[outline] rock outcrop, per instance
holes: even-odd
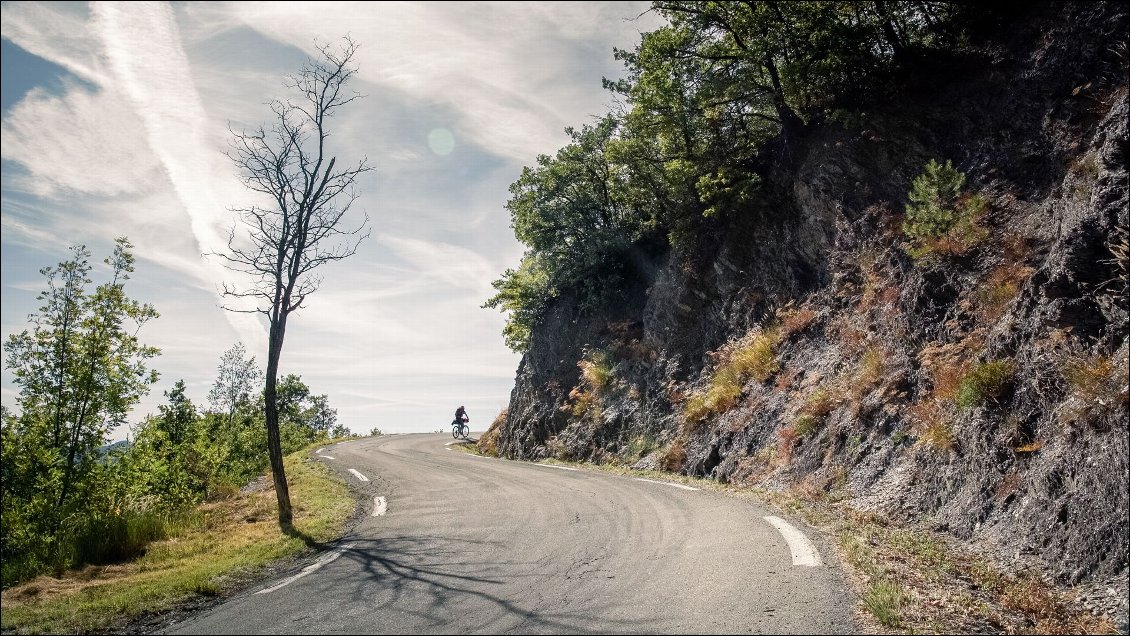
[[[1126,229],[1128,225],[1127,9],[1115,3],[1062,3],[985,37],[978,56],[931,61],[920,76],[906,78],[905,98],[851,120],[814,125],[793,157],[770,175],[767,200],[743,214],[731,214],[692,248],[646,257],[633,284],[603,309],[582,311],[562,296],[532,335],[497,442],[500,454],[517,458],[561,457],[665,469],[727,481],[810,489],[853,505],[949,532],[1009,559],[1031,559],[1064,584],[1123,574],[1127,568],[1128,466]],[[916,253],[901,226],[911,183],[929,159],[949,160],[967,176],[966,189],[987,203],[963,240]],[[738,375],[740,395],[691,412],[736,354],[760,346],[764,372]]]

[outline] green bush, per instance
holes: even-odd
[[[982,404],[1000,396],[1011,380],[1016,366],[1009,360],[996,360],[977,365],[963,378],[959,386],[956,398],[957,405],[963,409]]]
[[[965,175],[953,168],[949,160],[943,165],[932,159],[926,166],[924,172],[914,179],[912,189],[907,195],[911,202],[907,204],[903,230],[916,243],[906,249],[911,256],[918,259],[934,253],[953,255],[961,255],[971,246],[988,238],[988,232],[977,223],[988,210],[988,201],[984,196],[963,191]]]
[[[909,236],[916,239],[936,239],[950,231],[958,222],[961,217],[958,204],[965,182],[965,174],[954,169],[950,160],[943,165],[932,159],[927,164],[923,173],[914,179],[908,197],[911,201],[906,206],[906,218],[903,225],[904,232]]]

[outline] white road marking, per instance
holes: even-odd
[[[351,468],[347,469],[351,473],[362,482],[369,482],[370,480],[365,476],[356,470]]]
[[[325,450],[324,447],[322,448],[318,448],[315,452],[318,454],[322,453]]]
[[[693,487],[677,483],[657,480],[653,480],[644,478],[633,478],[639,481],[660,484],[687,490],[695,491],[699,491],[700,489]]]
[[[354,548],[354,544],[348,544],[320,558],[315,562],[305,567],[298,573],[288,578],[273,586],[256,592],[256,594],[263,594],[275,591],[315,571],[339,558],[345,550]]]
[[[579,469],[574,468],[549,464],[536,463],[533,465],[538,466],[552,468],[563,470],[575,471]]]
[[[320,455],[321,458],[326,459],[335,460],[336,458],[332,456],[324,455]]]
[[[814,546],[804,533],[782,519],[774,516],[762,517],[777,529],[787,542],[792,553],[793,565],[815,567],[820,566],[822,562],[820,555]]]
[[[387,501],[385,497],[381,496],[376,496],[374,502],[375,506],[373,511],[372,516],[376,517],[379,516],[384,515],[387,510]]]

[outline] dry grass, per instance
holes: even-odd
[[[786,512],[798,515],[811,526],[838,538],[841,559],[860,598],[860,605],[876,623],[863,631],[882,632],[893,628],[905,633],[980,633],[1101,634],[1117,633],[1106,617],[1094,617],[1081,606],[1073,603],[1070,591],[1056,589],[1033,575],[1008,571],[972,553],[954,539],[930,532],[902,527],[885,518],[834,503],[822,492],[794,489],[790,491],[755,491],[758,499],[767,499]]]
[[[954,437],[953,426],[941,405],[936,401],[930,401],[917,403],[910,406],[909,412],[914,424],[913,428],[920,444],[925,444],[943,452],[948,452],[956,449],[956,441]]]
[[[787,340],[793,335],[804,331],[813,323],[816,317],[816,312],[809,308],[790,308],[777,313],[781,341]]]
[[[671,472],[679,472],[682,468],[686,459],[685,441],[681,439],[675,439],[662,453],[658,459],[658,464],[661,469]]]
[[[853,324],[851,316],[843,316],[832,324],[831,330],[832,335],[840,344],[845,356],[853,356],[862,352],[864,348],[870,340],[870,335],[864,330],[857,327]]]
[[[780,369],[775,350],[781,339],[781,330],[773,327],[766,329],[753,329],[740,339],[727,344],[711,355],[717,361],[704,389],[693,393],[686,398],[683,409],[685,433],[695,431],[706,417],[727,411],[736,405],[742,394],[743,386],[749,381],[764,382]]]
[[[1062,374],[1075,394],[1085,400],[1092,401],[1105,398],[1109,399],[1118,394],[1119,388],[1115,372],[1115,365],[1112,357],[1095,354],[1094,355],[1073,357],[1064,362],[1062,368]]]
[[[927,346],[919,352],[918,358],[923,367],[930,372],[933,387],[929,399],[952,400],[956,398],[962,382],[972,365],[968,360],[979,348],[980,343],[975,335],[953,344]]]
[[[776,459],[780,465],[787,465],[791,459],[793,449],[799,434],[794,428],[782,428],[778,433],[778,445],[775,454]]]
[[[1022,286],[1034,272],[1032,268],[1015,263],[1006,263],[993,270],[982,284],[974,293],[979,315],[983,323],[993,323],[1003,315],[1008,306],[1018,295]]]
[[[562,406],[562,410],[568,412],[575,417],[589,417],[595,420],[600,421],[602,409],[602,399],[608,391],[613,379],[613,371],[610,357],[606,352],[598,350],[588,350],[577,364],[580,371],[580,383],[569,392],[569,401]]]
[[[477,443],[477,449],[480,454],[495,457],[499,456],[498,442],[502,431],[502,427],[506,424],[509,409],[503,408],[496,417],[486,431],[479,439]]]
[[[862,353],[856,373],[850,384],[849,392],[854,399],[858,400],[879,383],[883,377],[889,355],[886,349],[878,344],[871,344]]]
[[[1061,420],[1070,423],[1098,423],[1112,416],[1121,417],[1124,423],[1130,392],[1127,387],[1130,374],[1130,364],[1123,349],[1120,357],[1097,354],[1084,355],[1080,354],[1066,357],[1061,365],[1061,372],[1070,390],[1070,395],[1060,414]]]

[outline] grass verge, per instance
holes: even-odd
[[[229,499],[201,504],[192,522],[173,538],[150,544],[143,556],[131,562],[104,566],[89,566],[65,573],[59,578],[43,576],[3,591],[0,627],[6,633],[82,633],[105,632],[123,628],[125,623],[142,616],[167,612],[185,603],[222,594],[239,586],[272,561],[303,552],[310,542],[319,543],[335,539],[354,512],[355,500],[345,484],[324,465],[310,458],[313,446],[285,457],[294,517],[294,534],[283,533],[277,522],[277,502],[268,476],[265,489],[239,494]]]

